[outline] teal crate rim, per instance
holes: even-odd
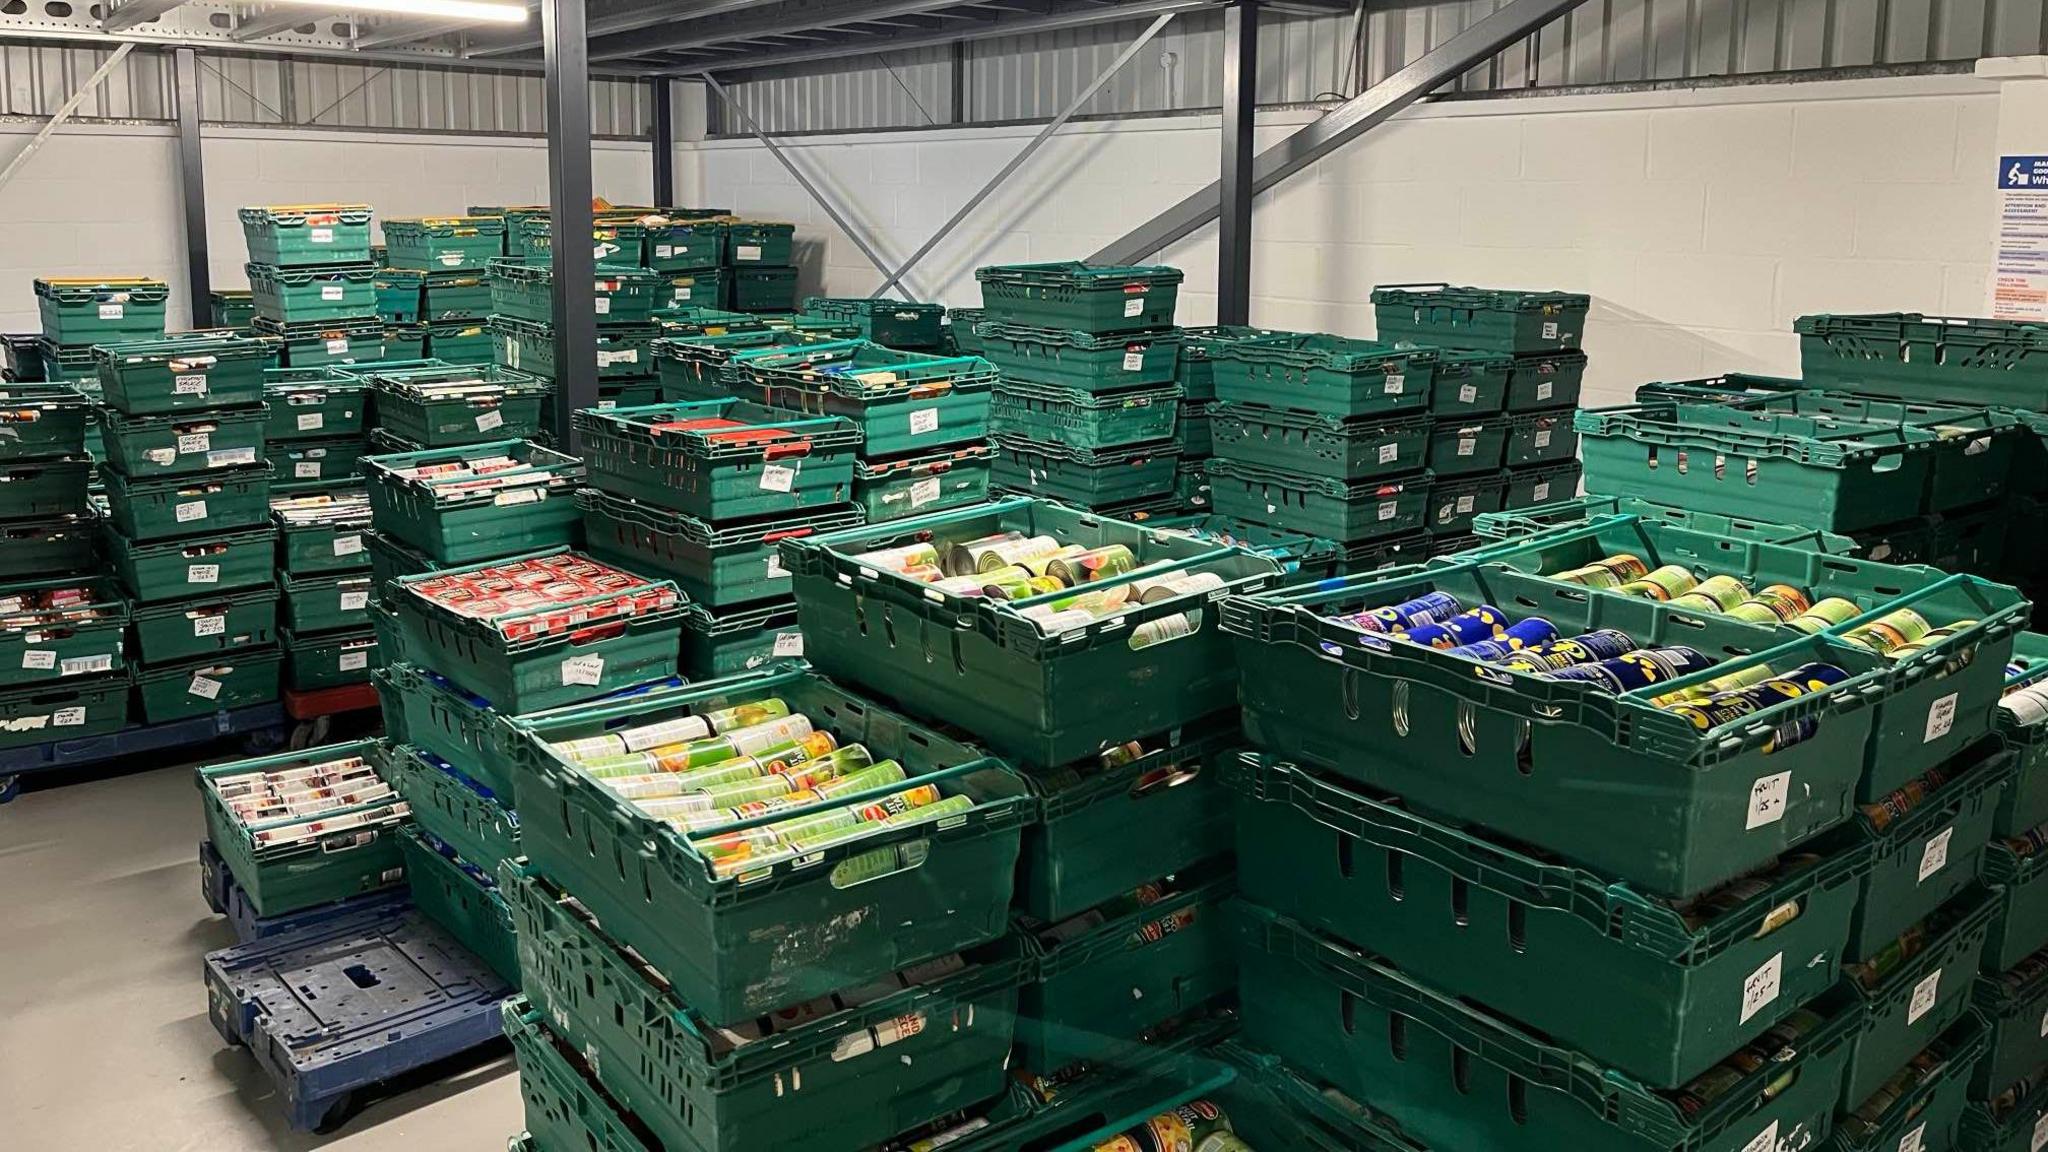
[[[991,442],[939,449],[931,452],[887,460],[867,461],[857,459],[854,466],[856,479],[870,481],[886,480],[898,475],[937,470],[944,471],[954,466],[993,461],[997,449]]]
[[[764,517],[722,521],[716,524],[688,514],[648,505],[586,486],[574,493],[578,507],[669,537],[674,537],[711,550],[739,547],[750,547],[866,524],[865,511],[860,505],[849,502],[812,507],[795,514],[779,513]]]
[[[1076,348],[1083,351],[1100,352],[1139,347],[1181,347],[1184,339],[1178,329],[1104,334],[1100,335],[1080,330],[1045,328],[985,321],[974,326],[974,334],[984,339],[999,339],[1014,343]]]
[[[1005,452],[1034,456],[1071,463],[1087,468],[1099,468],[1137,464],[1164,457],[1178,458],[1182,453],[1177,438],[1169,438],[1130,445],[1097,449],[1078,448],[1063,444],[1040,441],[1012,435],[994,436],[994,443]]]
[[[1680,410],[1688,406],[1671,400],[1652,403],[1577,410],[1571,427],[1581,435],[1620,438],[1660,447],[1695,448],[1735,457],[1780,457],[1810,466],[1838,469],[1895,455],[1932,454],[1943,442],[1934,438],[1915,439],[1904,428],[1846,431],[1835,437],[1759,432],[1684,424]],[[1556,413],[1537,413],[1515,417],[1519,424],[1555,417]]]
[[[200,338],[171,338],[98,344],[91,347],[89,356],[104,369],[115,369],[123,365],[164,364],[175,370],[180,367],[210,367],[218,363],[271,358],[272,350],[268,342],[251,337],[210,335]]]
[[[1228,342],[1214,350],[1211,356],[1252,365],[1268,365],[1297,369],[1321,369],[1354,374],[1390,367],[1425,366],[1433,368],[1438,358],[1438,348],[1421,346],[1403,347],[1350,337],[1313,333],[1277,332],[1262,337]]]
[[[1539,505],[1479,515],[1473,526],[1480,535],[1498,539],[1516,539],[1555,528],[1586,524],[1598,518],[1626,515],[1650,517],[1649,508],[1666,521],[1696,530],[1761,538],[1762,533],[1783,538],[1764,541],[1790,545],[1838,556],[1851,556],[1862,546],[1851,536],[1802,526],[1708,514],[1729,525],[1732,531],[1694,526],[1692,511],[1628,496],[1588,494]],[[1553,463],[1509,469],[1512,476],[1535,476],[1547,469],[1562,469],[1580,462],[1562,461]],[[1565,516],[1573,517],[1567,521],[1550,519]]]
[[[1208,402],[1207,411],[1211,421],[1236,421],[1242,424],[1268,425],[1303,431],[1318,431],[1329,435],[1348,438],[1440,430],[1449,423],[1426,413],[1390,417],[1372,415],[1340,416],[1304,410],[1271,408],[1252,404],[1237,404],[1219,400]],[[1495,418],[1487,422],[1505,424],[1505,419]]]
[[[611,438],[666,451],[679,451],[699,460],[763,459],[769,461],[807,456],[814,450],[858,446],[863,434],[849,419],[832,416],[808,416],[733,399],[721,399],[605,409],[580,409],[571,416],[576,428],[586,435]],[[656,432],[658,425],[726,415],[736,409],[745,414],[747,427],[779,429],[795,434],[795,444],[779,440],[770,445],[718,443],[719,434],[730,434],[731,429]]]
[[[265,206],[244,207],[238,210],[238,217],[243,224],[267,224],[277,227],[303,227],[310,216],[335,216],[340,223],[352,225],[368,225],[373,215],[372,207],[365,204],[321,204],[315,205]]]
[[[209,610],[217,608],[225,610],[268,602],[273,604],[281,598],[281,589],[272,585],[262,585],[183,599],[134,605],[131,618],[136,623],[174,617],[196,612],[212,614]]]
[[[1184,397],[1184,390],[1176,383],[1146,384],[1110,391],[1093,392],[1080,388],[1002,377],[995,383],[995,399],[999,402],[1006,397],[1069,406],[1091,412],[1116,411],[1130,407],[1178,400]]]
[[[358,338],[374,336],[381,345],[385,331],[384,323],[377,317],[306,321],[286,323],[259,315],[252,319],[252,327],[260,333],[282,339],[289,343],[330,338],[346,338],[352,342]]]
[[[1034,936],[1026,936],[1026,945],[1032,957],[1032,978],[1040,983],[1098,962],[1114,954],[1139,951],[1160,941],[1139,936],[1139,931],[1147,925],[1189,908],[1208,905],[1208,915],[1222,917],[1228,913],[1221,905],[1236,891],[1235,872],[1223,866],[1221,875],[1197,865],[1191,885],[1160,900],[1101,923],[1084,934],[1049,946]]]
[[[1159,287],[1181,284],[1186,277],[1180,269],[1168,266],[1152,266],[1092,264],[1080,260],[988,266],[976,269],[977,282],[1024,286],[1100,290],[1138,283]]]
[[[1427,494],[1436,484],[1433,472],[1423,470],[1389,478],[1346,481],[1272,469],[1222,457],[1212,457],[1204,463],[1207,474],[1237,479],[1245,482],[1292,488],[1350,502],[1362,501],[1376,497],[1395,496],[1410,492]]]
[[[1877,1006],[1910,1000],[1917,985],[1930,967],[1945,968],[1954,957],[1955,946],[1973,934],[1987,928],[2001,911],[2001,896],[1997,889],[1978,884],[1966,889],[1919,924],[1937,918],[1945,920],[1941,934],[1916,955],[1903,963],[1873,990],[1852,978],[1843,982],[1858,1000],[1870,1009],[1868,1027],[1878,1022]],[[1974,981],[1967,995],[1974,995]]]
[[[779,627],[786,624],[793,625],[797,622],[797,607],[793,601],[717,609],[692,600],[683,607],[683,628],[699,636],[718,637]]]
[[[1280,330],[1231,325],[1192,327],[1180,329],[1183,339],[1182,360],[1206,361],[1212,359],[1216,347],[1221,344],[1288,334]]]
[[[993,365],[979,356],[942,357],[925,353],[899,351],[867,340],[855,339],[749,350],[732,355],[731,370],[758,385],[773,389],[784,388],[811,396],[833,395],[868,404],[905,398],[928,398],[947,394],[990,391],[998,375]],[[908,377],[886,387],[864,385],[833,372],[819,370],[819,366],[844,362],[851,366],[861,357],[881,358],[884,362],[877,369]]]
[[[0,583],[0,604],[20,594],[47,589],[85,587],[91,590],[93,597],[88,603],[59,609],[36,610],[63,612],[91,610],[106,613],[102,619],[84,622],[87,626],[111,624],[125,626],[138,611],[132,614],[130,600],[120,593],[114,577],[103,575],[34,576],[23,579],[7,579]],[[0,635],[36,630],[43,625],[25,622],[0,625]],[[0,613],[10,617],[27,613],[27,608],[16,612]],[[80,625],[60,623],[59,628],[72,628]]]
[[[104,294],[121,294],[130,298],[130,302],[149,305],[168,301],[169,291],[167,282],[150,278],[84,278],[35,278],[32,289],[38,297],[62,303],[83,303],[92,301]]]
[[[151,496],[160,497],[180,494],[189,490],[194,492],[235,489],[245,492],[259,484],[267,488],[276,475],[273,464],[260,458],[256,464],[194,473],[131,479],[116,471],[108,470],[104,481],[112,487],[118,487],[130,500]],[[268,502],[266,497],[264,517],[268,518]],[[190,537],[177,537],[179,541],[190,542]]]
[[[1499,311],[1529,311],[1550,308],[1583,309],[1591,307],[1590,294],[1551,290],[1493,289],[1430,281],[1379,285],[1372,290],[1369,301],[1374,304],[1424,305],[1446,303],[1462,307]]]
[[[1936,1069],[1908,1092],[1896,1098],[1872,1126],[1873,1135],[1892,1130],[1871,1145],[1859,1146],[1851,1143],[1845,1134],[1835,1143],[1827,1146],[1847,1152],[1877,1152],[1888,1147],[1911,1149],[1911,1143],[1900,1143],[1888,1138],[1900,1135],[1893,1124],[1910,1125],[1940,1091],[1951,1085],[1956,1078],[1966,1077],[1990,1047],[1991,1032],[1976,1016],[1967,1013],[1945,1031],[1937,1042],[1949,1041],[1960,1032],[1964,1038],[1951,1043],[1952,1049]],[[1960,1148],[1960,1143],[1948,1145],[1952,1148]]]
[[[243,839],[246,852],[265,862],[322,851],[322,836],[313,836],[292,844],[272,847],[258,847],[253,844],[253,833],[307,822],[307,816],[291,816],[251,825],[233,819],[225,811],[215,783],[225,776],[266,772],[271,769],[305,765],[358,756],[368,763],[381,781],[384,777],[384,758],[389,754],[382,740],[366,739],[235,761],[204,763],[196,768],[196,782],[208,804],[226,818],[226,825]],[[391,808],[400,802],[394,797],[382,798],[321,814],[324,819]],[[163,672],[168,680],[186,673],[188,664],[203,669],[218,656],[184,662]],[[393,814],[379,827],[394,827],[404,820],[403,814]],[[281,660],[281,653],[270,648],[268,658]],[[138,671],[138,683],[153,674]]]
[[[250,262],[244,265],[246,273],[253,285],[259,282],[294,287],[303,287],[319,281],[343,280],[352,283],[372,283],[381,270],[372,263],[337,264],[302,268],[284,267]]]

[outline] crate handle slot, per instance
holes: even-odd
[[[811,440],[807,437],[794,444],[787,443],[771,445],[764,449],[763,459],[767,461],[808,456],[812,449]]]

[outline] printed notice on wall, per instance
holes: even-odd
[[[1996,183],[2001,195],[1990,315],[1999,320],[2048,321],[2048,155],[2001,155]]]

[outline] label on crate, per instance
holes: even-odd
[[[763,247],[756,245],[739,245],[734,248],[734,259],[738,261],[759,262],[763,257]]]
[[[180,374],[173,377],[173,390],[175,395],[206,395],[209,391],[209,382],[206,374]]]
[[[1779,1122],[1774,1120],[1756,1137],[1743,1147],[1742,1152],[1776,1152],[1778,1146]]]
[[[111,654],[103,653],[89,656],[72,658],[62,661],[59,670],[61,676],[66,676],[111,671],[113,658]]]
[[[937,408],[914,409],[909,415],[909,427],[911,435],[924,435],[939,429],[939,412]]]
[[[776,635],[773,645],[773,654],[777,657],[802,657],[805,651],[803,637],[800,632],[781,632]]]
[[[479,431],[491,431],[502,427],[504,423],[504,418],[501,411],[494,409],[475,416],[475,425]]]
[[[334,229],[330,227],[316,227],[309,229],[308,238],[309,242],[315,244],[332,244],[335,239]]]
[[[294,478],[299,479],[318,479],[322,473],[322,465],[316,461],[302,461],[294,463]]]
[[[344,356],[350,351],[350,341],[346,338],[329,338],[324,341],[325,350],[328,355],[335,356]]]
[[[520,367],[520,340],[507,335],[502,341],[505,363],[509,367],[516,369]]]
[[[910,489],[910,506],[914,509],[922,507],[939,499],[942,493],[941,481],[937,478],[929,478],[913,483]]]
[[[176,437],[176,453],[181,454],[196,454],[208,452],[210,448],[210,433],[197,433],[181,434]]]
[[[2048,1011],[2044,1011],[2041,1023],[2040,1034],[2042,1038],[2048,1038]]]
[[[1924,1136],[1927,1123],[1923,1122],[1902,1136],[1897,1147],[1897,1152],[1925,1152]]]
[[[1907,1025],[1912,1025],[1934,1008],[1938,1000],[1942,970],[1937,969],[1915,985],[1908,1004]]]
[[[357,671],[367,668],[369,652],[365,651],[340,652],[338,662],[339,671]]]
[[[296,418],[297,430],[304,431],[318,430],[324,427],[324,414],[319,412],[298,414]]]
[[[97,306],[98,319],[105,320],[119,320],[125,318],[125,305],[121,303],[102,303]]]
[[[1536,391],[1536,399],[1539,401],[1547,400],[1551,398],[1554,392],[1554,383],[1546,381],[1538,385]]]
[[[52,726],[82,726],[86,719],[86,710],[82,705],[56,710],[51,717]]]
[[[1552,321],[1547,321],[1542,324],[1541,331],[1541,338],[1545,340],[1556,340],[1559,336],[1559,323]]]
[[[1533,500],[1538,503],[1547,501],[1550,495],[1551,487],[1551,481],[1543,481],[1536,484],[1533,491]]]
[[[446,252],[439,255],[438,259],[446,268],[460,268],[464,262],[466,254],[461,252]]]
[[[1377,459],[1380,464],[1386,464],[1394,462],[1398,459],[1399,445],[1391,443],[1379,446],[1377,450]]]
[[[212,701],[218,697],[222,688],[222,682],[203,675],[195,674],[188,685],[188,694]]]
[[[1377,509],[1377,520],[1386,521],[1394,519],[1398,511],[1398,501],[1390,501],[1381,503]],[[1272,512],[1272,506],[1268,505],[1268,511]]]
[[[657,244],[654,249],[655,256],[659,259],[666,259],[674,256],[674,246],[669,244]]]
[[[1777,1000],[1781,992],[1783,969],[1783,952],[1774,955],[1746,978],[1743,990],[1739,1023],[1745,1024],[1759,1012]]]
[[[195,617],[193,621],[193,629],[195,637],[225,635],[226,617],[223,613],[215,615],[207,615]]]
[[[672,298],[675,303],[689,302],[693,296],[693,286],[674,286],[672,290]]]
[[[1477,393],[1476,385],[1467,384],[1459,386],[1458,401],[1461,404],[1471,404],[1476,403]]]
[[[1122,370],[1126,372],[1138,372],[1144,369],[1144,350],[1138,349],[1125,351],[1122,361]]]
[[[368,591],[342,591],[340,595],[340,609],[345,612],[361,611],[366,609],[368,605],[369,595]]]
[[[604,666],[604,661],[601,655],[590,654],[568,657],[560,663],[560,679],[563,686],[575,685],[595,687],[601,684]]]
[[[1923,743],[1934,741],[1949,734],[1953,727],[1957,709],[1958,693],[1951,693],[1936,700],[1930,705],[1925,724]]]
[[[344,556],[357,554],[363,551],[363,540],[360,534],[351,534],[336,537],[333,542],[333,555],[338,556]]]
[[[597,408],[600,410],[608,410],[617,407],[617,400],[604,399],[597,402]]]
[[[1128,318],[1134,318],[1143,315],[1145,308],[1145,296],[1137,295],[1127,299],[1124,304],[1123,317]]]
[[[204,499],[176,504],[174,511],[174,515],[177,522],[182,523],[205,519],[209,513]]]
[[[1918,883],[1923,883],[1944,868],[1948,860],[1950,844],[1954,830],[1953,825],[1928,840],[1924,845],[1922,859],[1918,868]]]
[[[2029,1145],[2030,1152],[2042,1152],[2043,1147],[2048,1147],[2048,1115],[2045,1115],[2035,1122]]]
[[[1534,432],[1534,447],[1538,449],[1546,448],[1551,444],[1552,432],[1548,429],[1544,429]]]
[[[599,367],[607,367],[618,364],[637,364],[639,360],[639,351],[634,348],[619,350],[599,350],[597,354]]]
[[[599,296],[594,300],[594,307],[596,315],[609,315],[611,311],[611,301],[609,297]]]
[[[766,570],[768,579],[784,579],[789,578],[790,574],[782,562],[779,552],[771,552],[766,561]]]
[[[246,446],[241,448],[210,451],[207,456],[208,468],[253,464],[256,459],[256,449],[252,446]]]
[[[329,284],[321,286],[321,299],[325,302],[338,302],[343,300],[345,295],[345,286],[341,284]]]
[[[1402,395],[1405,391],[1405,374],[1390,374],[1384,379],[1383,392],[1387,395]]]
[[[1457,443],[1456,455],[1468,457],[1474,455],[1476,448],[1476,438],[1460,438]]]
[[[30,650],[23,652],[22,667],[27,670],[55,670],[57,663],[56,652],[48,650]]]
[[[1463,495],[1456,498],[1455,507],[1457,514],[1472,513],[1475,508],[1475,497],[1471,495]]]
[[[1763,777],[1752,784],[1746,811],[1745,830],[1752,830],[1782,821],[1785,814],[1790,791],[1791,772],[1784,772]]]
[[[784,493],[792,492],[797,471],[793,468],[780,465],[769,464],[764,465],[759,483],[760,490]]]

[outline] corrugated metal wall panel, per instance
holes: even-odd
[[[772,132],[836,131],[865,128],[919,126],[950,122],[952,94],[952,49],[941,47],[867,56],[823,65],[795,67],[757,75],[726,87],[732,98]],[[721,131],[740,132],[744,123],[714,98],[711,115]]]

